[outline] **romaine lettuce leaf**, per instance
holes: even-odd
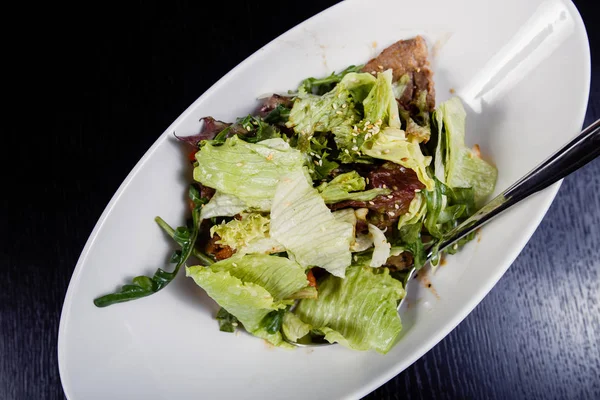
[[[280,176],[291,171],[300,169],[305,161],[305,157],[300,151],[293,149],[283,139],[268,139],[255,144],[248,143],[235,136],[227,139],[223,145],[218,146],[208,142],[196,155],[198,166],[194,168],[194,179],[205,185],[223,193],[236,196],[249,207],[262,211],[269,211],[273,195]]]
[[[431,162],[431,157],[423,155],[418,140],[408,141],[403,131],[398,129],[387,127],[377,135],[373,141],[366,142],[362,149],[363,153],[375,158],[391,161],[404,167],[414,170],[418,177],[420,182],[424,184],[427,190],[432,190],[435,184],[433,180],[429,175],[427,171],[427,167]]]
[[[212,237],[216,233],[220,238],[216,243],[222,245],[226,245],[241,254],[254,253],[275,253],[285,251],[283,246],[269,236],[270,218],[259,213],[240,213],[240,219],[234,219],[226,223],[211,226],[210,233]]]
[[[271,220],[270,235],[287,249],[289,255],[297,262],[304,267],[320,266],[334,275],[343,277],[345,269],[351,264],[351,254],[349,248],[352,242],[354,227],[349,223],[336,220],[317,191],[306,179],[306,174],[302,171],[297,171],[287,175],[281,179],[276,189],[271,212]]]
[[[329,204],[347,200],[366,201],[371,200],[379,195],[387,195],[392,191],[388,189],[377,188],[364,191],[366,186],[365,179],[355,171],[351,171],[337,176],[329,182],[325,182],[318,186],[317,188],[326,203]]]
[[[437,179],[451,188],[474,188],[475,202],[480,204],[494,190],[497,177],[497,169],[485,161],[477,154],[465,145],[465,131],[466,113],[459,98],[454,97],[438,106],[434,112],[438,130],[438,142],[436,149],[435,175]]]
[[[247,204],[237,197],[233,195],[220,192],[221,191],[216,191],[210,201],[201,208],[201,219],[206,219],[221,216],[234,216],[248,208]]]
[[[390,350],[402,328],[400,318],[396,309],[398,302],[405,294],[402,283],[392,278],[387,268],[374,269],[360,266],[353,266],[347,269],[345,280],[332,276],[326,278],[319,284],[319,297],[315,300],[309,299],[301,300],[294,313],[304,322],[325,334],[325,339],[331,342],[337,342],[352,349],[361,350],[373,349],[384,354]]]
[[[291,305],[294,301],[287,298],[309,285],[303,267],[286,258],[282,257],[254,254],[256,255],[235,256],[218,262],[209,267],[195,266],[186,268],[187,276],[192,277],[196,283],[206,291],[208,295],[240,321],[248,332],[265,339],[275,345],[284,345],[280,332],[269,333],[263,323],[266,316],[273,311],[282,310]]]

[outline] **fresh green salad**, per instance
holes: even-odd
[[[402,328],[396,307],[405,294],[405,279],[411,267],[422,268],[428,251],[434,250],[432,265],[437,265],[441,255],[434,249],[443,235],[475,212],[480,204],[493,191],[498,171],[480,157],[479,149],[465,146],[465,110],[457,97],[435,106],[428,60],[420,55],[422,38],[418,38],[398,42],[364,66],[352,66],[326,77],[304,79],[296,90],[267,98],[256,111],[230,124],[206,116],[198,135],[178,138],[190,148],[193,179],[189,187],[191,217],[186,225],[173,229],[158,216],[156,221],[179,247],[171,256],[172,273],[159,268],[153,277],[139,276],[116,292],[98,298],[93,302],[100,307],[148,296],[161,290],[174,279],[181,267],[221,308],[216,317],[220,331],[232,332],[240,328],[278,347],[294,347],[288,342],[318,341],[336,342],[351,349],[389,352]],[[474,236],[470,235],[445,252],[453,253]]]

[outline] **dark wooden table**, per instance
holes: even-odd
[[[10,194],[2,195],[2,287],[0,291],[0,399],[64,399],[57,367],[56,345],[61,306],[75,263],[98,217],[128,172],[169,124],[216,80],[268,41],[327,6],[334,1],[293,2],[247,3],[240,7],[229,2],[214,2],[212,11],[180,2],[126,9],[104,6],[39,6],[5,18],[20,18],[19,29],[6,36],[9,53],[5,63],[13,68],[5,77],[5,83],[34,83],[26,90],[20,88],[4,100],[34,107],[34,114],[23,120],[9,113],[4,119],[18,122],[5,138],[3,162],[14,156],[20,161],[7,163],[4,183]],[[367,398],[464,399],[600,399],[600,159],[566,179],[551,208],[524,251],[494,289],[464,321],[436,347],[401,374],[371,394]],[[600,116],[600,30],[591,0],[575,1],[587,23],[592,49],[592,86],[586,125]],[[555,79],[570,79],[568,71]]]

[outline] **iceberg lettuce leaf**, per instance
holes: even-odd
[[[288,253],[297,262],[304,267],[320,266],[334,275],[343,277],[345,269],[350,265],[351,261],[350,245],[353,240],[354,227],[349,223],[337,220],[328,208],[316,189],[306,179],[306,174],[302,171],[296,171],[282,178],[276,189],[271,212],[271,220],[270,235],[287,249]]]
[[[291,312],[287,312],[283,318],[282,331],[285,336],[288,340],[296,342],[299,339],[305,336],[309,333],[312,328],[309,324],[304,323],[300,318]]]
[[[374,248],[373,255],[369,266],[373,268],[377,268],[385,264],[387,260],[390,256],[390,250],[391,246],[386,237],[384,233],[376,226],[372,224],[368,224],[368,228],[369,234],[373,240]]]
[[[351,171],[337,176],[329,182],[325,182],[317,187],[326,204],[331,204],[347,200],[366,201],[372,200],[379,195],[386,195],[391,193],[391,189],[377,188],[365,191],[366,184],[364,178],[355,171]]]
[[[431,157],[423,155],[418,140],[408,141],[401,129],[389,128],[382,130],[373,141],[366,142],[362,149],[363,153],[375,158],[391,161],[404,167],[415,171],[420,182],[424,184],[427,190],[432,190],[435,184],[433,180],[428,174],[427,169],[431,162]]]
[[[364,108],[364,116],[365,120],[373,124],[377,121],[382,121],[382,123],[390,127],[400,129],[401,125],[398,106],[394,94],[394,90],[392,84],[392,69],[378,73],[375,84],[363,102]]]
[[[390,350],[402,328],[401,321],[396,309],[399,300],[403,298],[405,294],[402,283],[392,278],[387,268],[374,269],[360,266],[353,266],[347,269],[345,280],[332,276],[326,278],[319,284],[319,296],[317,300],[309,299],[301,300],[294,313],[305,323],[326,334],[325,339],[331,342],[335,341],[352,349],[361,350],[373,349],[381,353],[386,353]]]
[[[438,141],[435,152],[436,159],[435,166],[435,175],[437,179],[451,188],[473,188],[476,203],[480,204],[488,196],[494,191],[497,178],[497,169],[485,161],[475,152],[465,145],[466,112],[459,98],[454,97],[438,106],[435,111],[435,118],[438,130]]]
[[[206,291],[208,295],[231,314],[237,318],[248,332],[264,339],[275,345],[283,345],[280,332],[269,333],[263,323],[264,318],[273,311],[282,310],[291,305],[294,301],[287,298],[309,285],[303,268],[291,260],[281,257],[256,254],[252,255],[236,256],[217,262],[209,267],[193,266],[186,269],[187,276],[192,277],[196,283]]]
[[[194,169],[194,179],[202,184],[215,189],[221,193],[235,196],[249,207],[262,211],[269,211],[273,195],[280,176],[291,171],[300,169],[305,161],[305,157],[300,151],[293,149],[282,139],[268,139],[255,144],[248,143],[235,136],[226,140],[224,144],[218,145],[207,143],[196,154],[197,165]]]
[[[203,206],[201,210],[201,219],[205,219],[222,216],[234,216],[247,209],[248,209],[247,204],[237,197],[233,195],[220,192],[221,191],[216,191],[215,193],[208,203]]]

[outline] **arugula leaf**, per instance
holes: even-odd
[[[206,198],[201,196],[201,193],[199,189],[193,184],[189,186],[189,188],[188,195],[190,199],[194,204],[196,207],[201,206],[207,204],[209,200]]]
[[[355,65],[351,65],[337,74],[334,72],[329,76],[322,78],[318,78],[310,77],[303,80],[300,85],[299,91],[304,91],[307,93],[311,93],[321,95],[330,91],[341,81],[346,74],[354,72],[358,73],[361,72],[363,65],[353,66]]]
[[[340,166],[337,162],[329,160],[330,153],[327,150],[331,150],[328,146],[326,136],[320,136],[310,138],[310,148],[308,153],[312,160],[312,163],[308,163],[309,171],[314,178],[318,180],[326,179],[330,175],[332,171]]]
[[[132,283],[127,285],[122,286],[121,290],[117,292],[99,297],[94,300],[94,304],[98,307],[105,307],[114,304],[137,299],[151,295],[161,290],[171,282],[177,274],[180,268],[187,260],[193,251],[198,234],[200,222],[200,208],[196,207],[192,212],[193,224],[193,228],[191,231],[184,227],[177,228],[174,233],[173,237],[177,243],[182,246],[182,251],[175,256],[171,256],[171,260],[178,262],[172,272],[167,272],[160,268],[155,273],[152,278],[145,276],[140,276],[133,278]]]
[[[238,119],[238,123],[247,133],[243,135],[238,135],[240,138],[249,143],[257,143],[267,139],[281,138],[281,134],[276,127],[267,123],[259,117],[249,115],[242,119]]]
[[[220,331],[233,333],[239,322],[237,318],[233,315],[228,312],[225,308],[221,307],[218,312],[216,316],[219,326]]]
[[[262,327],[266,330],[267,333],[271,334],[275,334],[280,331],[282,324],[284,315],[288,309],[280,309],[278,310],[274,310],[265,316],[261,322]]]
[[[290,114],[290,109],[279,103],[271,112],[264,117],[264,122],[271,124],[282,123],[287,122]]]
[[[181,245],[178,240],[179,240],[181,234],[176,236],[177,231],[170,226],[161,218],[157,216],[154,221],[172,238],[179,244]],[[201,252],[194,247],[192,249],[192,255],[198,259],[203,266],[208,266],[214,263],[215,261],[207,255]]]

